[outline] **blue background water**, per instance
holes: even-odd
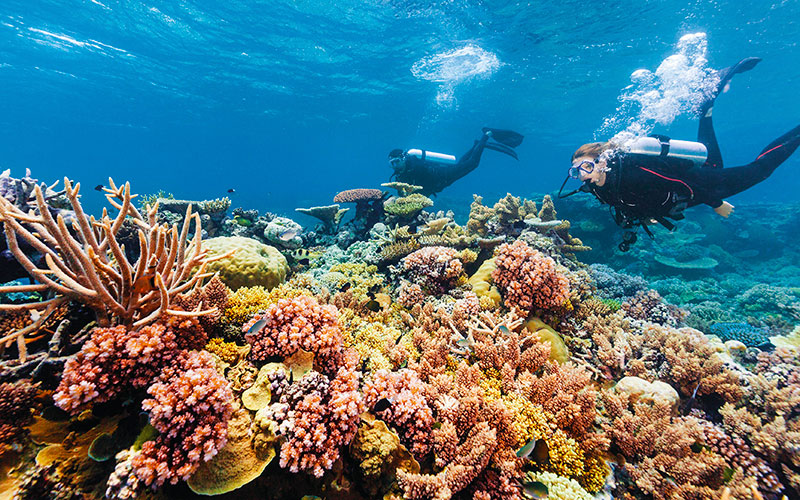
[[[515,129],[527,135],[518,162],[489,151],[479,169],[443,193],[436,206],[468,204],[474,191],[493,199],[507,191],[521,195],[558,189],[574,147],[592,139],[592,134],[617,106],[617,97],[636,68],[655,69],[684,33],[707,32],[709,64],[718,69],[752,54],[765,58],[758,69],[735,78],[732,91],[719,99],[713,116],[728,165],[749,162],[767,142],[800,122],[800,46],[800,2],[680,1],[415,2],[364,0],[310,1],[123,1],[99,0],[3,1],[0,10],[0,166],[19,176],[27,166],[38,179],[51,181],[66,175],[85,183],[87,204],[100,206],[101,196],[90,188],[109,177],[133,181],[135,192],[145,193],[163,189],[189,199],[220,197],[235,187],[234,205],[288,213],[296,207],[327,204],[338,190],[354,187],[376,187],[391,174],[385,156],[390,149],[416,147],[459,154],[469,147],[483,125]],[[448,85],[417,78],[411,71],[416,61],[469,45],[495,55],[501,66],[489,75]],[[794,156],[773,177],[738,199],[796,200],[800,174],[800,155]],[[684,117],[662,131],[681,138],[694,138],[694,122]],[[452,100],[436,101],[443,90],[451,90]]]

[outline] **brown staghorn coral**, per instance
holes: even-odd
[[[51,215],[40,187],[34,188],[39,214],[27,214],[5,200],[0,198],[0,214],[10,251],[39,284],[3,288],[2,292],[37,291],[53,291],[57,296],[39,304],[1,305],[0,310],[23,310],[47,306],[46,314],[53,308],[68,300],[82,302],[94,311],[101,326],[116,324],[138,327],[154,322],[164,313],[183,315],[202,315],[212,311],[176,311],[170,307],[176,296],[189,290],[206,277],[205,266],[208,262],[202,248],[201,224],[198,214],[193,214],[189,205],[181,228],[156,223],[158,203],[154,203],[145,216],[133,205],[129,182],[118,188],[110,178],[106,194],[107,201],[120,212],[113,220],[105,209],[100,220],[85,214],[78,197],[80,186],[65,178],[66,195],[75,214],[71,229],[60,214],[55,218]],[[128,217],[138,226],[139,257],[137,262],[131,264],[116,237]],[[47,268],[40,270],[19,247],[19,237],[43,255]],[[0,339],[0,344],[17,338],[22,359],[25,355],[23,335],[40,327],[35,323]],[[192,245],[188,245],[188,233],[194,220],[196,229]]]

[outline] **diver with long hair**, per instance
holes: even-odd
[[[572,154],[572,164],[561,191],[569,178],[580,179],[584,184],[578,189],[566,194],[559,193],[559,197],[566,197],[580,191],[592,193],[601,203],[611,206],[616,223],[626,231],[619,249],[626,252],[636,240],[636,227],[640,226],[652,237],[648,224],[659,223],[671,231],[675,225],[666,219],[679,220],[684,218],[683,212],[686,208],[702,204],[710,205],[721,217],[728,217],[735,207],[724,199],[749,189],[764,180],[800,146],[800,126],[794,128],[767,145],[752,162],[743,166],[723,168],[723,161],[712,123],[712,110],[716,97],[727,88],[734,75],[751,69],[762,59],[752,57],[719,71],[720,81],[713,93],[699,108],[700,119],[697,142],[679,141],[656,135],[638,139],[623,150],[608,142],[585,143]]]
[[[435,194],[439,192],[478,167],[484,149],[491,149],[508,155],[519,160],[514,148],[520,145],[524,137],[519,133],[507,130],[488,128],[483,128],[481,138],[475,142],[471,148],[457,160],[455,156],[416,149],[410,149],[406,151],[399,149],[392,150],[388,156],[390,164],[394,171],[391,177],[401,182],[422,186],[421,193],[427,195]]]

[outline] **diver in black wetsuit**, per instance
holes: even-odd
[[[698,142],[672,141],[662,135],[643,139],[659,147],[646,154],[637,154],[635,146],[631,152],[616,151],[611,143],[592,143],[583,145],[573,154],[569,177],[578,178],[584,182],[580,189],[559,197],[565,197],[579,191],[592,193],[601,203],[611,205],[616,223],[626,230],[619,250],[626,251],[636,240],[635,228],[640,225],[652,237],[647,225],[656,222],[671,230],[675,226],[666,219],[681,220],[685,208],[703,204],[709,205],[721,216],[728,218],[734,207],[724,199],[746,190],[764,180],[800,146],[800,125],[767,145],[753,162],[743,166],[724,168],[720,151],[713,128],[712,111],[714,100],[727,86],[734,75],[751,69],[762,59],[748,58],[719,72],[720,82],[714,94],[701,106]],[[700,156],[692,144],[704,150]],[[681,143],[674,151],[669,148],[676,143]]]
[[[427,195],[439,193],[454,182],[468,174],[478,166],[483,152],[485,148],[501,152],[518,159],[517,153],[512,149],[520,145],[524,137],[516,132],[501,129],[483,128],[483,136],[458,160],[453,156],[416,149],[412,149],[405,151],[398,149],[392,150],[389,154],[389,160],[394,172],[391,177],[401,182],[422,186],[421,193]]]

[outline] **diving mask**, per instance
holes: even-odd
[[[577,164],[570,167],[568,173],[569,177],[574,179],[581,180],[581,172],[586,174],[590,174],[597,168],[597,164],[593,161],[589,160],[585,160]]]

